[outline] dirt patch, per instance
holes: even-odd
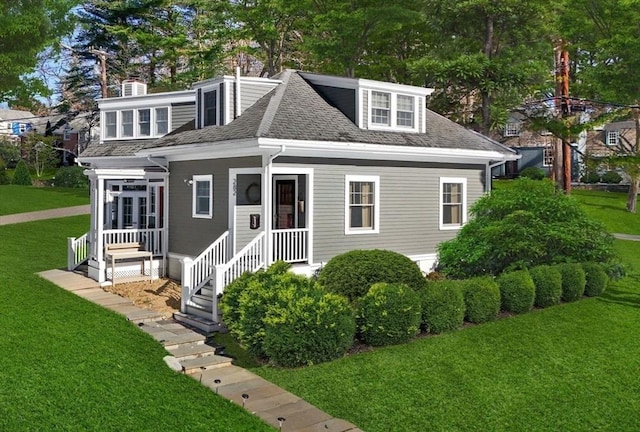
[[[168,317],[174,313],[179,311],[181,300],[181,287],[180,283],[174,280],[166,278],[160,278],[151,282],[147,281],[132,282],[126,283],[119,283],[115,286],[105,286],[104,290],[121,296],[130,299],[136,306],[161,313]]]

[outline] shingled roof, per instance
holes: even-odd
[[[427,133],[410,133],[362,129],[352,122],[345,114],[325,100],[298,71],[285,71],[279,77],[283,82],[244,111],[242,115],[227,125],[221,126],[211,126],[200,129],[191,129],[184,127],[160,139],[145,143],[143,147],[137,147],[127,143],[122,149],[118,143],[97,144],[87,149],[82,156],[114,156],[145,149],[162,148],[193,144],[205,144],[238,139],[265,138],[288,140],[343,142],[400,146],[495,151],[512,155],[513,151],[490,139],[467,129],[428,109],[426,118],[427,126]]]

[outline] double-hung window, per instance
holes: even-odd
[[[215,90],[204,93],[204,126],[217,125],[217,92],[218,91]]]
[[[168,124],[169,119],[168,108],[164,107],[165,108],[155,108],[155,135],[160,136],[167,134],[169,129]]]
[[[192,185],[193,195],[192,200],[193,204],[192,211],[192,216],[195,218],[212,218],[213,202],[213,175],[194,175],[192,179]]]
[[[440,229],[458,229],[466,222],[467,214],[467,178],[443,178],[440,179]]]
[[[371,123],[377,125],[390,126],[391,114],[390,116],[391,108],[391,94],[383,92],[373,91],[371,93]]]
[[[105,138],[113,138],[117,137],[117,112],[115,111],[105,112]]]
[[[551,147],[544,147],[543,150],[543,166],[551,166],[553,165],[554,155],[554,149]]]
[[[617,131],[608,131],[607,134],[606,145],[609,146],[614,146],[618,145],[619,137],[619,132]]]
[[[139,136],[151,136],[151,109],[139,109],[138,112],[138,130]]]
[[[373,129],[390,129],[400,131],[418,131],[418,121],[417,117],[418,98],[412,95],[400,94],[393,92],[388,92],[371,90],[369,93],[369,127]]]
[[[520,132],[521,126],[520,122],[509,122],[505,124],[504,135],[506,137],[515,137],[520,135]]]
[[[354,234],[379,233],[379,198],[380,194],[379,187],[379,176],[356,176],[346,175],[345,180],[345,234]]]
[[[134,119],[133,121],[134,114],[133,110],[126,110],[121,112],[121,137],[133,137],[134,133]]]
[[[413,128],[414,127],[415,111],[415,99],[413,96],[399,95],[397,97],[397,126]]]

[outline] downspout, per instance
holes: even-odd
[[[506,163],[507,162],[506,160],[504,161],[497,162],[493,164],[487,163],[486,178],[485,192],[490,192],[492,189],[492,169],[496,167]]]
[[[271,235],[273,219],[273,201],[272,178],[272,164],[275,158],[284,153],[286,149],[285,145],[282,145],[279,151],[269,156],[267,163],[263,166],[264,174],[264,182],[263,187],[264,191],[263,195],[265,199],[264,203],[265,213],[264,221],[265,241],[264,251],[265,255],[265,263],[267,267],[272,263],[273,247],[271,239]]]
[[[235,118],[239,117],[241,114],[241,97],[240,86],[241,88],[240,82],[241,74],[240,70],[240,66],[236,66],[236,91],[235,112]]]
[[[165,166],[153,160],[151,155],[150,155],[146,157],[147,161],[154,165],[159,167],[163,169],[164,171],[168,173],[169,171],[169,169]]]

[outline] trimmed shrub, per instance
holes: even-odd
[[[585,290],[584,294],[591,297],[601,295],[606,290],[609,280],[609,278],[602,266],[597,263],[591,262],[581,263],[583,271],[584,270],[586,279]]]
[[[558,304],[562,293],[562,277],[558,270],[554,267],[546,265],[535,267],[529,270],[530,274],[535,286],[535,306],[543,308]]]
[[[0,185],[3,185],[10,184],[11,180],[10,179],[7,171],[5,162],[0,159]]]
[[[466,310],[466,318],[469,322],[476,323],[482,323],[495,320],[500,310],[501,303],[500,290],[498,285],[492,277],[480,277],[467,280],[464,287],[464,298]]]
[[[346,297],[352,302],[368,293],[371,286],[376,283],[381,282],[406,284],[417,292],[424,287],[426,282],[417,264],[402,254],[386,250],[355,250],[337,256],[331,259],[320,272],[318,279],[319,284],[329,291]]]
[[[577,300],[582,297],[585,291],[586,281],[585,273],[580,264],[574,263],[566,263],[555,266],[561,274],[562,280],[562,300],[566,302],[571,302]]]
[[[55,175],[54,182],[56,187],[78,188],[89,189],[89,179],[84,173],[85,168],[78,166],[71,166],[69,167],[62,167],[58,169]]]
[[[619,184],[622,180],[623,179],[621,175],[614,171],[607,171],[606,173],[602,175],[601,180],[603,183],[614,184]]]
[[[265,318],[264,351],[272,363],[280,366],[291,367],[316,364],[342,357],[353,344],[356,326],[353,311],[347,299],[341,296],[327,292],[317,287],[297,293],[297,287],[291,286],[277,292],[277,302],[269,307]]]
[[[520,270],[502,274],[497,280],[500,288],[502,305],[502,310],[518,314],[524,313],[531,310],[533,306],[535,298],[535,285],[528,271],[526,270]]]
[[[362,340],[369,345],[378,346],[397,344],[406,342],[418,334],[421,321],[421,313],[420,300],[417,293],[411,288],[404,284],[390,284],[382,282],[372,285],[368,293],[359,300],[358,305],[357,321],[359,333]]]
[[[32,180],[27,166],[24,160],[20,160],[17,165],[12,180],[12,184],[17,185],[23,185],[32,186]]]
[[[528,178],[534,180],[540,180],[545,179],[546,175],[545,171],[540,168],[536,167],[527,167],[522,170],[519,174],[520,177],[523,177]]]
[[[423,290],[421,295],[422,309],[422,321],[423,327],[428,333],[437,334],[456,329],[462,325],[465,314],[465,303],[463,293],[465,281],[457,280],[444,280],[430,282]]]
[[[601,179],[599,174],[595,172],[588,172],[580,178],[581,183],[592,184],[599,183]]]

